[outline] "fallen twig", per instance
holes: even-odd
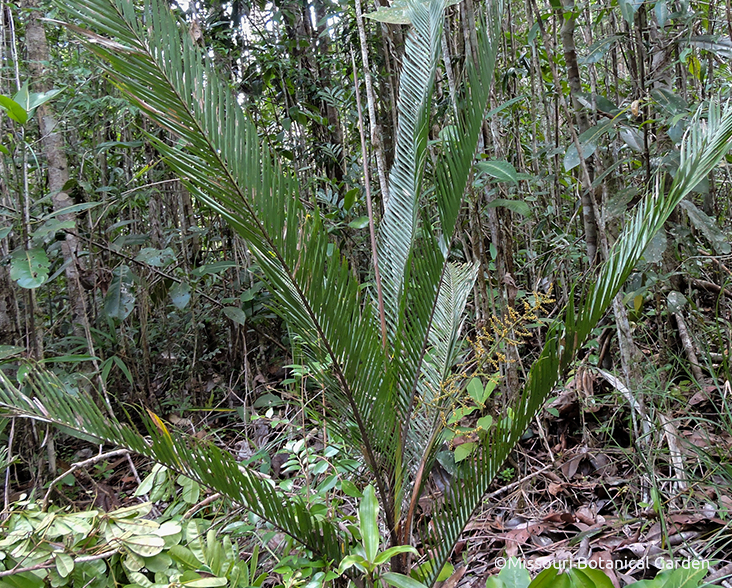
[[[699,385],[703,382],[703,376],[699,362],[690,336],[685,321],[680,311],[672,314],[675,317],[679,333],[685,352],[690,363],[691,371],[694,378]]]
[[[54,486],[68,475],[79,469],[92,465],[109,458],[129,454],[129,450],[125,449],[119,449],[94,456],[86,460],[72,464],[68,470],[60,475],[51,482],[45,495],[44,496],[42,504],[42,513],[47,510],[50,494]]]

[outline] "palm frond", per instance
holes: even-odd
[[[577,312],[571,295],[562,321],[555,321],[547,335],[544,349],[528,374],[528,380],[521,395],[510,414],[505,416],[490,433],[474,459],[460,470],[460,474],[452,482],[444,503],[432,517],[432,530],[424,540],[436,546],[433,566],[424,582],[431,586],[450,554],[452,547],[485,494],[490,484],[508,455],[541,407],[558,380],[563,375],[596,324],[609,307],[652,239],[678,204],[701,180],[709,174],[729,150],[732,137],[732,108],[728,102],[722,112],[718,103],[712,102],[697,113],[682,147],[680,166],[668,195],[661,194],[658,182],[655,193],[646,197],[638,207],[631,220],[612,249],[608,260],[602,267],[595,285],[590,287]],[[706,123],[701,123],[704,111],[707,115]]]
[[[400,78],[400,89],[397,108],[399,114],[395,157],[389,180],[389,196],[379,234],[379,258],[383,282],[385,310],[392,342],[398,336],[405,284],[405,280],[417,230],[421,186],[428,136],[432,89],[437,61],[439,55],[445,0],[435,0],[431,2],[410,2],[408,13],[413,26],[407,38],[404,63]]]
[[[239,465],[234,457],[213,445],[170,429],[154,414],[147,421],[147,438],[113,418],[102,414],[91,397],[82,392],[72,392],[50,372],[35,367],[25,377],[27,394],[12,383],[6,375],[0,372],[0,406],[9,414],[46,422],[73,432],[91,437],[102,443],[115,445],[145,456],[218,492],[245,507],[306,546],[335,560],[340,560],[347,547],[347,539],[332,522],[312,516],[303,500],[282,493],[271,479]]]
[[[489,27],[480,27],[478,60],[467,64],[467,84],[461,89],[462,95],[456,107],[457,117],[453,125],[444,130],[444,137],[432,177],[438,218],[433,219],[423,212],[420,238],[411,246],[418,249],[418,254],[409,258],[403,274],[410,287],[401,297],[398,319],[398,336],[393,343],[395,381],[398,386],[395,403],[402,418],[401,451],[409,465],[403,469],[399,489],[403,495],[409,493],[415,480],[414,475],[425,461],[425,456],[432,453],[431,445],[420,445],[417,440],[435,440],[442,423],[436,418],[440,411],[430,399],[442,392],[446,365],[436,370],[431,360],[439,347],[434,346],[438,342],[448,358],[458,341],[459,330],[450,330],[450,339],[445,339],[443,318],[449,311],[449,300],[442,295],[455,284],[454,268],[447,261],[455,230],[455,223],[466,189],[492,84],[501,23],[502,5],[498,2],[491,4]],[[469,272],[463,276],[462,290],[471,288],[477,273]],[[431,38],[436,54],[441,43],[439,38]],[[414,206],[419,202],[417,194]],[[420,414],[413,413],[417,407]]]
[[[159,125],[180,138],[176,146],[150,137],[171,168],[181,177],[189,191],[217,212],[247,241],[276,300],[275,308],[301,339],[310,360],[330,367],[323,386],[337,405],[348,406],[351,426],[342,429],[348,441],[362,450],[375,475],[383,499],[387,498],[386,485],[376,464],[376,454],[388,453],[396,415],[379,411],[389,388],[385,383],[385,357],[373,311],[337,248],[333,248],[317,211],[308,213],[299,201],[296,180],[261,146],[257,133],[226,85],[219,83],[216,73],[161,0],[146,2],[142,19],[136,14],[132,0],[74,0],[62,6],[96,33],[80,30],[87,38],[87,46],[105,62],[108,71],[125,94]]]

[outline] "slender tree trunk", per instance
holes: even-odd
[[[574,37],[576,23],[574,13],[575,5],[573,0],[564,0],[563,5],[562,24],[560,32],[567,70],[567,80],[570,91],[570,95],[580,135],[589,129],[589,120],[585,110],[578,100],[578,95],[582,92],[582,88]],[[582,170],[586,176],[581,195],[584,229],[588,256],[590,264],[597,260],[597,228],[598,220],[595,213],[596,203],[592,186],[592,171],[589,163],[584,162],[579,142],[577,144]]]
[[[68,166],[63,138],[51,103],[44,103],[36,111],[40,131],[42,151],[47,164],[48,190],[51,196],[54,211],[59,211],[74,205],[73,200],[64,189],[69,179]],[[84,336],[87,319],[85,309],[85,294],[79,279],[79,274],[83,269],[83,260],[79,258],[80,244],[77,238],[76,217],[75,213],[62,213],[57,216],[58,220],[75,222],[73,231],[67,232],[64,241],[60,244],[65,266],[65,271],[74,332],[77,336]],[[45,75],[43,64],[50,61],[46,35],[40,19],[41,14],[38,9],[38,0],[24,0],[23,7],[28,12],[25,40],[33,91],[44,92],[51,89],[51,84]]]
[[[356,19],[359,35],[364,72],[364,77],[370,123],[372,147],[376,158],[377,170],[382,196],[382,200],[385,206],[388,201],[389,192],[388,187],[386,166],[384,161],[383,148],[381,140],[381,134],[376,113],[376,106],[372,80],[369,64],[368,49],[361,0],[355,0]]]

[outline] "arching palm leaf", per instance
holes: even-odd
[[[328,373],[320,373],[333,406],[347,411],[351,417],[346,424],[339,417],[340,433],[363,451],[376,476],[382,499],[388,504],[386,484],[379,469],[375,467],[376,455],[389,455],[390,437],[395,430],[393,413],[377,410],[386,403],[385,358],[372,308],[338,250],[324,229],[317,211],[308,213],[301,204],[296,180],[261,145],[255,129],[225,84],[219,83],[215,72],[163,3],[153,0],[145,6],[143,18],[138,18],[131,0],[93,0],[63,4],[94,33],[76,28],[87,38],[87,46],[99,56],[122,91],[141,107],[154,121],[180,139],[175,145],[150,137],[155,145],[192,193],[220,214],[246,239],[276,299],[276,309],[303,343],[303,351],[311,362],[328,367]]]
[[[27,395],[0,372],[0,405],[8,409],[12,414],[54,424],[66,431],[91,437],[103,443],[119,446],[148,457],[175,471],[218,491],[242,505],[313,550],[337,561],[343,556],[348,540],[333,523],[313,517],[301,499],[288,496],[279,490],[271,479],[256,472],[247,470],[240,466],[232,456],[213,445],[168,429],[161,419],[152,414],[146,419],[148,438],[102,413],[91,398],[85,394],[71,391],[50,372],[36,368],[25,376]]]
[[[599,320],[607,310],[655,234],[661,229],[675,207],[699,182],[709,174],[729,150],[732,137],[732,109],[728,103],[723,112],[717,102],[710,102],[704,110],[701,106],[682,145],[680,166],[668,195],[661,193],[658,183],[655,193],[644,199],[638,206],[631,220],[612,249],[608,260],[601,268],[597,281],[582,296],[583,301],[576,311],[572,296],[561,320],[555,321],[547,335],[543,351],[531,368],[523,392],[513,408],[511,418],[499,422],[473,460],[460,470],[460,475],[453,481],[445,502],[432,517],[432,533],[424,539],[436,547],[435,562],[425,583],[431,585],[450,554],[453,546],[503,463],[562,375],[567,369]]]

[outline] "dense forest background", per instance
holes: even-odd
[[[126,100],[72,31],[57,22],[70,20],[60,7],[36,0],[0,4],[0,166],[0,353],[15,374],[20,358],[41,361],[72,389],[95,389],[119,417],[128,405],[143,406],[185,432],[209,437],[246,460],[258,452],[264,474],[289,479],[306,471],[295,441],[323,439],[301,405],[310,377],[296,338],[272,309],[272,296],[246,243],[216,211],[203,205],[164,164],[154,141],[177,142]],[[728,0],[505,1],[495,73],[465,201],[459,212],[452,257],[480,268],[467,304],[466,341],[458,371],[491,348],[480,370],[493,386],[471,396],[454,422],[501,412],[517,395],[555,317],[575,295],[573,284],[593,283],[598,267],[644,194],[669,185],[679,165],[680,146],[702,101],[726,102],[732,81],[732,11]],[[622,548],[617,536],[646,547],[661,537],[705,556],[728,557],[732,435],[730,346],[732,341],[731,160],[728,156],[672,213],[565,379],[499,475],[498,486],[509,487],[472,528],[471,556],[541,552],[541,535],[579,532],[611,517],[651,521],[605,534],[604,551]],[[170,7],[228,85],[264,143],[296,176],[302,205],[320,213],[332,241],[364,282],[373,279],[367,198],[377,226],[387,203],[399,121],[397,104],[408,28],[404,3],[298,0],[213,2],[176,3]],[[446,124],[431,127],[426,151],[433,161],[457,110],[456,95],[479,48],[478,31],[489,7],[475,0],[462,0],[447,7],[431,115]],[[43,486],[80,459],[78,442],[5,419],[1,439],[13,464],[5,475],[5,508],[22,494]],[[115,461],[100,481],[77,480],[69,501],[84,504],[84,488],[98,497],[102,486],[111,506],[123,505],[140,481],[114,472],[134,465]],[[459,463],[472,451],[476,439],[468,426],[443,448]],[[492,570],[487,556],[468,579]],[[434,492],[446,491],[440,476],[430,481]]]

